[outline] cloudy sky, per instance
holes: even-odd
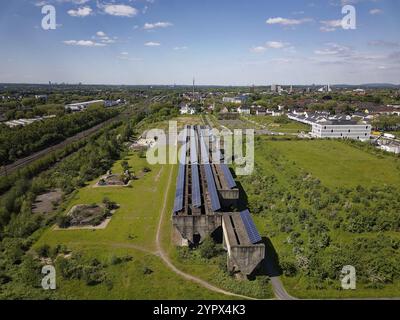
[[[0,82],[45,83],[49,81],[56,82],[106,84],[190,84],[194,75],[198,84],[245,85],[335,83],[347,83],[354,84],[378,82],[400,83],[400,1],[395,0],[230,0],[14,0],[2,1],[0,15]],[[346,30],[341,27],[342,7],[350,4],[356,8],[356,30]],[[56,10],[56,30],[46,30],[42,29],[42,6],[52,4]]]

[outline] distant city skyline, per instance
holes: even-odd
[[[264,1],[160,0],[118,0],[114,1],[76,0],[16,0],[3,3],[0,15],[0,83],[73,83],[123,85],[191,85],[194,76],[198,85],[267,86],[272,84],[289,85],[334,84],[400,83],[400,3],[395,0]],[[40,9],[48,3],[56,8],[57,30],[44,30],[41,26],[43,15]],[[357,26],[356,30],[345,30],[341,27],[342,7],[349,4],[356,8]]]

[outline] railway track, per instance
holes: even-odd
[[[104,127],[114,122],[125,118],[130,115],[131,112],[125,111],[112,118],[79,133],[73,136],[68,138],[61,142],[57,144],[44,149],[26,157],[20,159],[8,165],[1,167],[0,173],[0,177],[7,175],[32,163],[35,161],[40,159],[45,156],[54,151],[59,150],[74,142],[84,139],[95,133]]]

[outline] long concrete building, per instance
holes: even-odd
[[[210,141],[209,127],[187,126],[185,130],[185,140],[182,145],[180,153],[180,162],[172,220],[174,228],[174,242],[180,246],[200,244],[205,237],[214,235],[218,232],[223,232],[223,244],[228,253],[227,267],[232,271],[239,271],[245,275],[250,275],[265,257],[265,247],[248,210],[241,212],[232,212],[239,202],[239,190],[227,165],[223,163],[213,163],[212,158],[213,152],[218,152]]]
[[[370,139],[372,127],[369,123],[359,123],[342,116],[334,116],[314,114],[297,114],[291,113],[287,115],[289,119],[304,123],[312,126],[311,136],[318,138],[345,139],[345,138],[350,139],[365,141]]]

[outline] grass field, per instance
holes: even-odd
[[[275,150],[297,164],[300,167],[316,176],[328,187],[353,187],[359,185],[366,186],[370,186],[387,184],[400,185],[400,163],[389,156],[383,156],[379,158],[375,155],[362,151],[338,141],[316,140],[311,141],[289,141],[271,142],[265,147]]]
[[[107,272],[111,277],[113,285],[111,289],[104,284],[93,286],[87,286],[83,281],[73,280],[67,281],[58,276],[58,297],[72,299],[226,299],[227,297],[209,291],[189,281],[184,280],[169,270],[155,253],[156,247],[155,240],[156,232],[171,167],[167,166],[155,165],[150,167],[152,171],[140,179],[133,182],[131,187],[109,187],[93,188],[95,181],[90,182],[86,187],[81,189],[68,205],[68,209],[76,204],[100,202],[106,196],[120,205],[106,229],[93,231],[87,230],[77,230],[57,231],[50,228],[44,232],[34,247],[38,247],[44,244],[55,246],[59,244],[65,245],[73,252],[81,252],[86,256],[96,258],[100,261],[106,263],[115,255],[129,255],[133,256],[133,261],[118,265],[107,265]],[[137,153],[129,155],[127,159],[134,173],[140,171],[144,166],[148,166],[146,160],[140,158]],[[121,172],[120,160],[113,167],[113,172]],[[152,273],[148,275],[143,274],[143,267],[151,269]],[[174,195],[172,191],[168,198],[171,207]],[[172,167],[174,171],[173,184],[175,184],[176,168]]]
[[[277,187],[284,192],[291,190],[290,177],[304,171],[319,179],[322,185],[334,190],[341,188],[354,188],[359,185],[369,188],[377,185],[381,186],[386,185],[396,188],[400,185],[400,164],[398,159],[390,155],[378,156],[361,150],[340,141],[317,140],[303,141],[294,140],[286,141],[276,141],[262,138],[256,147],[255,153],[256,157],[255,162],[262,170],[264,176],[273,175],[277,178]],[[381,289],[371,289],[360,283],[355,291],[337,290],[337,283],[325,283],[325,289],[315,289],[309,286],[309,281],[307,277],[299,275],[292,277],[282,277],[285,286],[289,293],[296,297],[303,298],[341,298],[400,297],[400,281],[395,281],[391,284],[387,284]],[[267,236],[271,241],[279,257],[293,255],[292,247],[287,241],[289,234],[281,230],[273,216],[264,212],[263,214],[253,215],[255,222],[262,236]],[[360,236],[367,238],[377,238],[378,232],[365,232],[361,234],[347,232],[340,229],[331,229],[330,234],[332,243],[344,244],[349,243]],[[249,192],[255,179],[239,178],[245,190]],[[308,239],[308,232],[295,225],[293,230],[302,234],[301,238],[307,243]],[[392,231],[388,231],[380,234],[400,240],[400,233]],[[316,217],[322,221],[328,221],[320,212]],[[275,156],[279,159],[275,163],[270,159]],[[290,214],[283,212],[283,219]],[[249,193],[249,199],[259,199],[252,197]]]
[[[268,129],[274,132],[278,132],[292,134],[303,132],[308,132],[311,130],[310,126],[300,123],[295,121],[289,120],[289,122],[284,124],[275,123],[276,117],[270,116],[249,116],[248,119],[256,122],[262,125],[267,126],[267,130]]]

